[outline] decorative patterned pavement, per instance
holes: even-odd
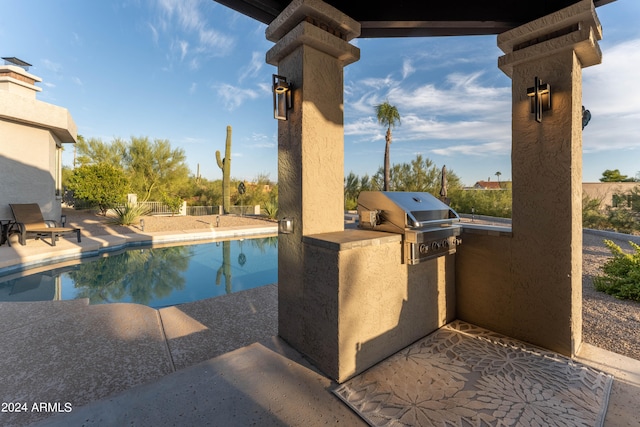
[[[333,392],[369,423],[375,426],[602,426],[614,377],[565,357],[460,321],[455,321],[396,354],[336,388]]]

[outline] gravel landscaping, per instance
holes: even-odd
[[[611,256],[611,252],[603,243],[605,238],[614,242],[627,252],[633,252],[628,242],[630,240],[640,244],[640,236],[630,236],[626,238],[614,239],[586,231],[583,235],[583,340],[588,343],[636,359],[640,359],[640,302],[620,300],[602,292],[596,291],[593,284],[593,277],[601,273],[599,269]]]

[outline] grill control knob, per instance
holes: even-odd
[[[441,244],[441,246],[446,248],[447,247],[449,246],[449,242],[448,239],[444,239]]]
[[[419,252],[422,254],[426,254],[429,250],[429,246],[426,244],[420,244],[419,247]]]
[[[432,249],[436,250],[440,248],[440,244],[437,242],[433,242],[431,246],[432,246]]]

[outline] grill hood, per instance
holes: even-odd
[[[360,217],[360,227],[393,232],[402,233],[407,229],[417,229],[430,228],[440,225],[450,225],[454,222],[460,222],[458,214],[447,205],[429,193],[421,192],[406,192],[362,191],[358,199],[358,213]]]

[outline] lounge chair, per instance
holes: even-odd
[[[60,227],[54,220],[44,220],[41,210],[38,204],[10,204],[11,209],[16,222],[13,224],[14,230],[8,234],[16,234],[16,226],[19,237],[19,241],[21,245],[26,245],[26,238],[31,237],[40,238],[47,237],[51,237],[51,245],[55,246],[59,236],[70,233],[76,233],[77,241],[81,242],[80,228]]]

